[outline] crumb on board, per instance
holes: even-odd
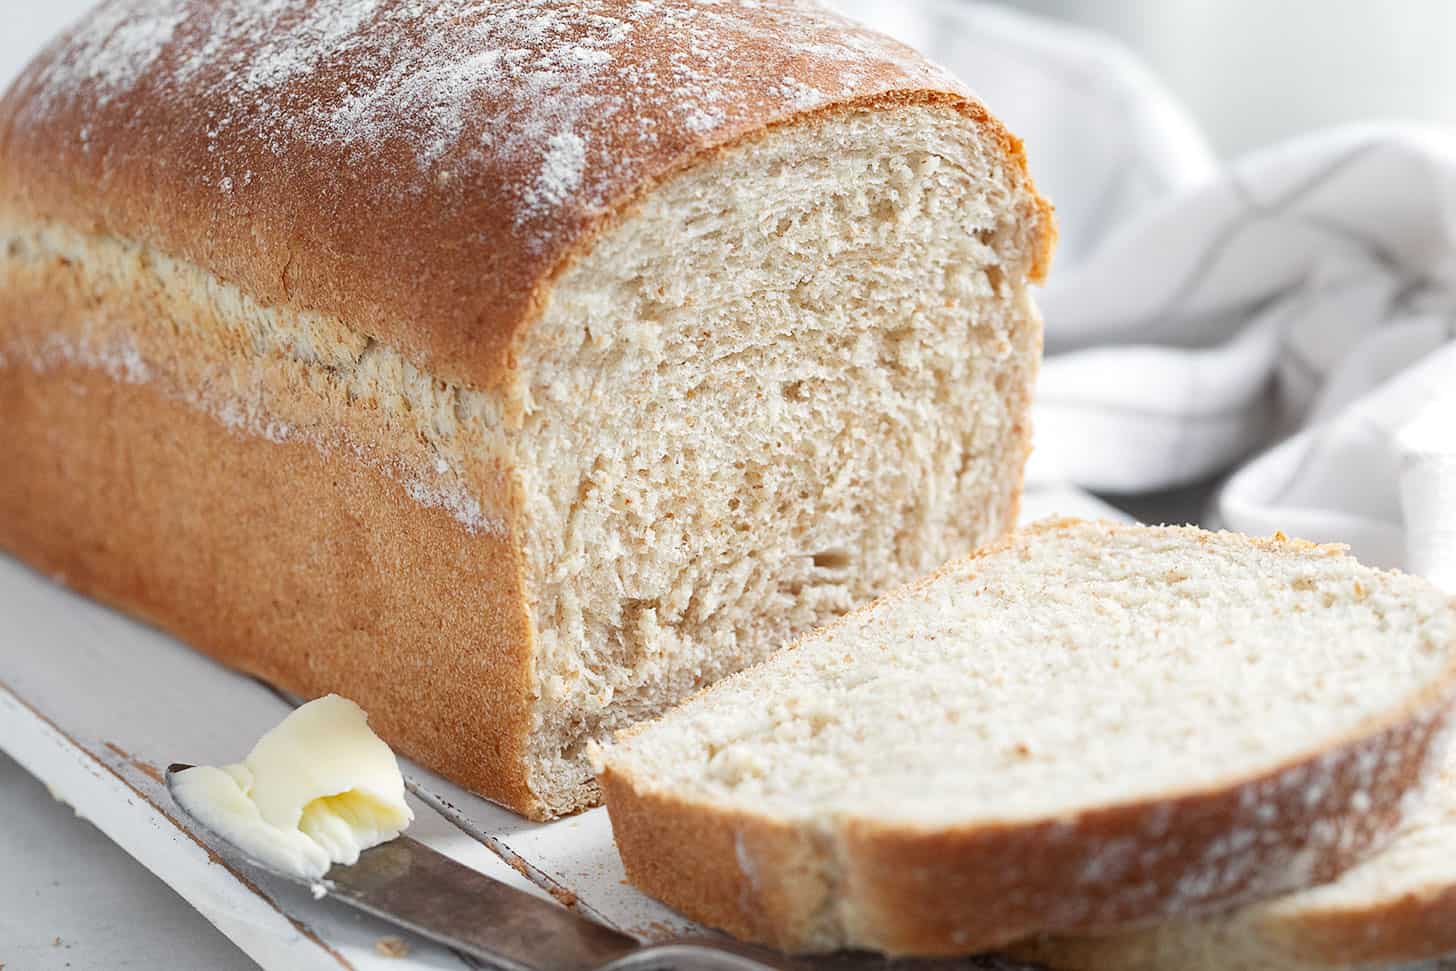
[[[504,861],[533,884],[544,889],[561,905],[568,908],[574,908],[579,902],[578,894],[535,871],[523,858],[512,852],[498,852]]]
[[[520,856],[514,853],[500,854],[507,864],[509,865],[524,877],[534,883],[536,882],[530,868]]]
[[[398,936],[385,936],[375,940],[375,951],[382,956],[390,958],[406,958],[410,952],[410,948],[407,942]]]

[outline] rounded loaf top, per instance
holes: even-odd
[[[1015,155],[1020,149],[957,82],[907,48],[807,0],[109,0],[43,51],[0,104],[0,201],[5,217],[51,219],[148,243],[245,286],[263,300],[324,312],[395,346],[439,377],[487,386],[509,366],[512,335],[533,316],[555,271],[629,200],[704,153],[786,120],[849,104],[945,103],[981,123]]]

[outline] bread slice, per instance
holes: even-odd
[[[1364,971],[1456,955],[1456,762],[1449,747],[1446,764],[1429,797],[1407,820],[1392,843],[1333,882],[1269,902],[1202,918],[1174,919],[1147,929],[1100,936],[1035,939],[1012,948],[1014,953],[1061,971]]]
[[[337,692],[358,701],[393,748],[533,817],[561,815],[597,800],[584,743],[655,713],[860,603],[1001,535],[1015,523],[1042,330],[1028,287],[1045,273],[1054,231],[1017,142],[960,83],[901,45],[804,0],[725,4],[707,0],[107,0],[37,57],[0,102],[0,548],[81,590],[155,622],[216,657],[305,697]]]
[[[860,947],[895,953],[970,954],[1043,931],[1109,928],[1259,899],[1329,880],[1387,838],[1401,820],[1401,801],[1426,775],[1452,700],[1456,610],[1445,595],[1420,579],[1363,568],[1338,548],[1178,528],[1053,521],[881,599],[594,753],[619,847],[632,882],[692,917],[754,940],[801,952]]]

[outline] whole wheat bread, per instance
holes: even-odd
[[[594,753],[619,847],[632,882],[698,920],[783,948],[818,951],[850,947],[917,953],[972,953],[1040,932],[1104,929],[1225,907],[1328,881],[1369,853],[1400,824],[1402,800],[1427,774],[1452,698],[1456,611],[1447,597],[1420,579],[1363,568],[1338,548],[1201,531],[1060,521],[1045,524],[881,599]]]
[[[1054,937],[1028,942],[1011,949],[1018,955],[1062,971],[1363,971],[1430,961],[1456,953],[1456,760],[1456,749],[1448,744],[1446,764],[1418,810],[1411,813],[1391,844],[1330,883],[1275,900],[1203,918],[1173,919],[1151,928],[1094,937]]]
[[[654,713],[855,605],[1001,535],[1015,522],[1041,331],[1027,285],[1044,274],[1054,233],[1017,143],[958,82],[911,51],[808,0],[718,3],[705,0],[107,0],[37,57],[0,102],[0,548],[76,588],[154,622],[220,659],[305,697],[336,691],[358,701],[389,744],[472,789],[538,818],[596,801],[584,743]]]

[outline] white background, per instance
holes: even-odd
[[[1456,58],[1450,57],[1450,40],[1456,36],[1456,3],[1442,0],[1014,0],[1009,5],[1032,12],[1053,15],[1112,33],[1133,48],[1188,106],[1219,152],[1228,157],[1298,134],[1348,121],[1421,120],[1456,125]]]

